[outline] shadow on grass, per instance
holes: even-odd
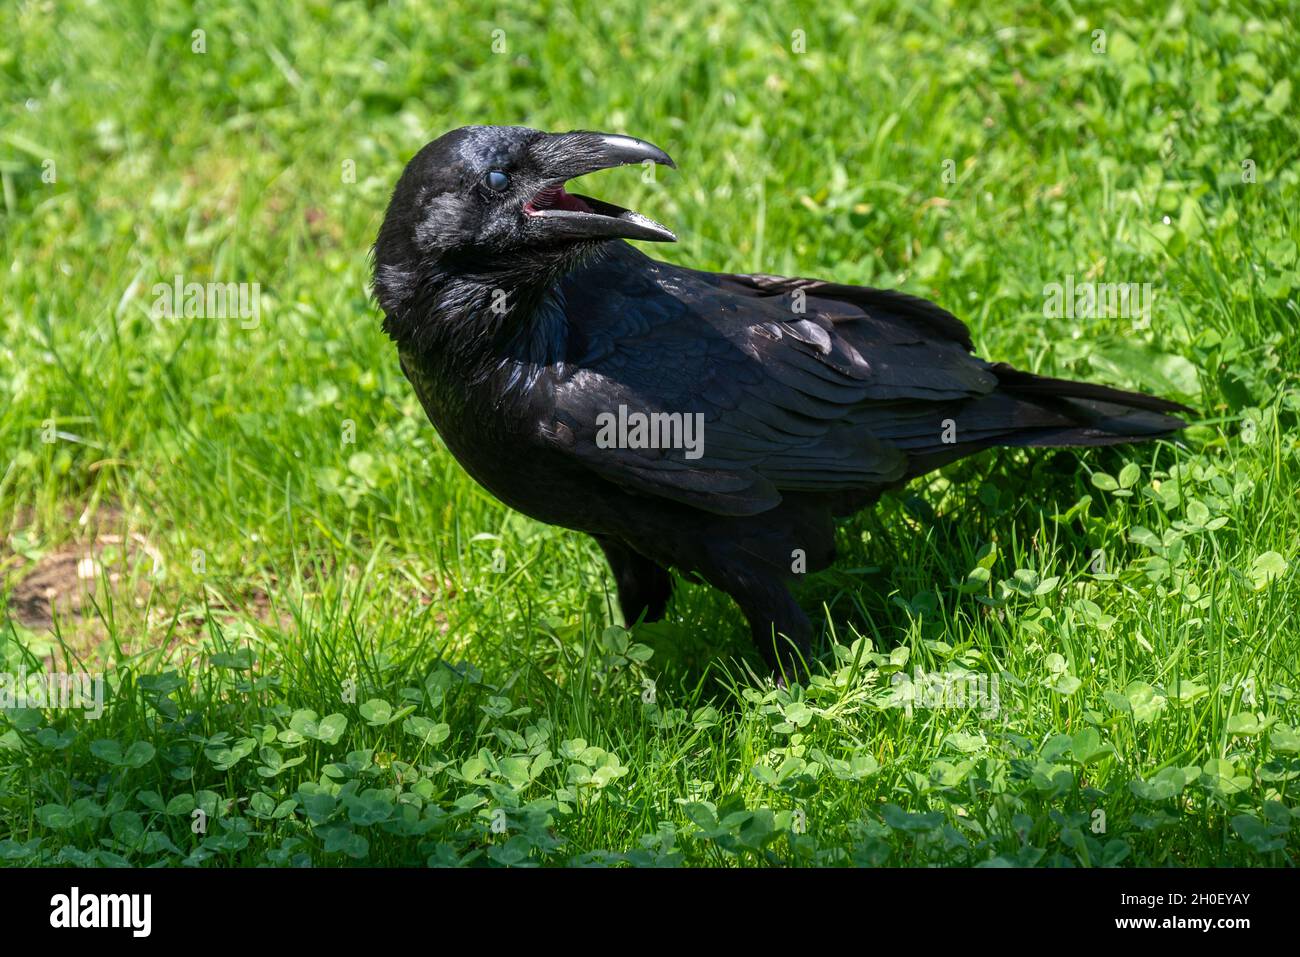
[[[1120,447],[1088,450],[989,450],[886,495],[877,506],[840,522],[835,565],[795,585],[796,600],[819,628],[814,644],[815,662],[830,662],[830,642],[850,643],[857,634],[870,638],[878,650],[894,647],[919,623],[923,638],[960,633],[966,626],[959,618],[992,613],[972,595],[957,591],[986,545],[996,541],[1001,551],[993,578],[1010,576],[1016,567],[1032,567],[1045,558],[1057,569],[1087,570],[1099,545],[1080,516],[1058,521],[1086,494],[1103,507],[1087,479],[1091,471],[1117,472],[1132,454]],[[635,626],[636,639],[655,649],[651,666],[669,686],[711,686],[721,692],[732,687],[729,675],[748,668],[761,677],[767,670],[752,644],[743,616],[724,594],[678,577],[666,620]],[[1166,466],[1173,460],[1173,450],[1161,449],[1158,460]],[[945,486],[935,493],[935,479]]]

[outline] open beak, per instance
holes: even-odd
[[[546,240],[600,240],[620,238],[674,243],[677,237],[662,225],[639,213],[591,197],[566,192],[567,180],[595,171],[613,167],[651,162],[675,168],[674,162],[664,151],[646,141],[621,135],[582,131],[560,134],[546,134],[529,147],[534,159],[547,178],[542,187],[522,208],[537,235]]]

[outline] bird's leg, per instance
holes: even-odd
[[[625,622],[629,626],[640,620],[651,622],[660,620],[664,615],[673,587],[672,575],[664,568],[616,539],[604,536],[593,536],[601,547],[614,574],[620,606]]]
[[[747,618],[755,645],[777,679],[800,680],[807,675],[807,663],[811,661],[812,625],[783,582],[768,580],[749,581],[739,588],[726,588]]]

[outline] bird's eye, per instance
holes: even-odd
[[[491,189],[498,192],[505,190],[509,184],[509,177],[506,173],[499,170],[490,170],[485,177],[485,184]]]

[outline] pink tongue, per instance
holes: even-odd
[[[584,202],[568,193],[561,187],[559,196],[557,200],[557,206],[560,208],[575,211],[590,211],[588,205]]]
[[[562,186],[545,189],[534,201],[535,208],[542,209],[558,209],[582,212],[591,212],[590,207],[580,199],[567,193]]]

